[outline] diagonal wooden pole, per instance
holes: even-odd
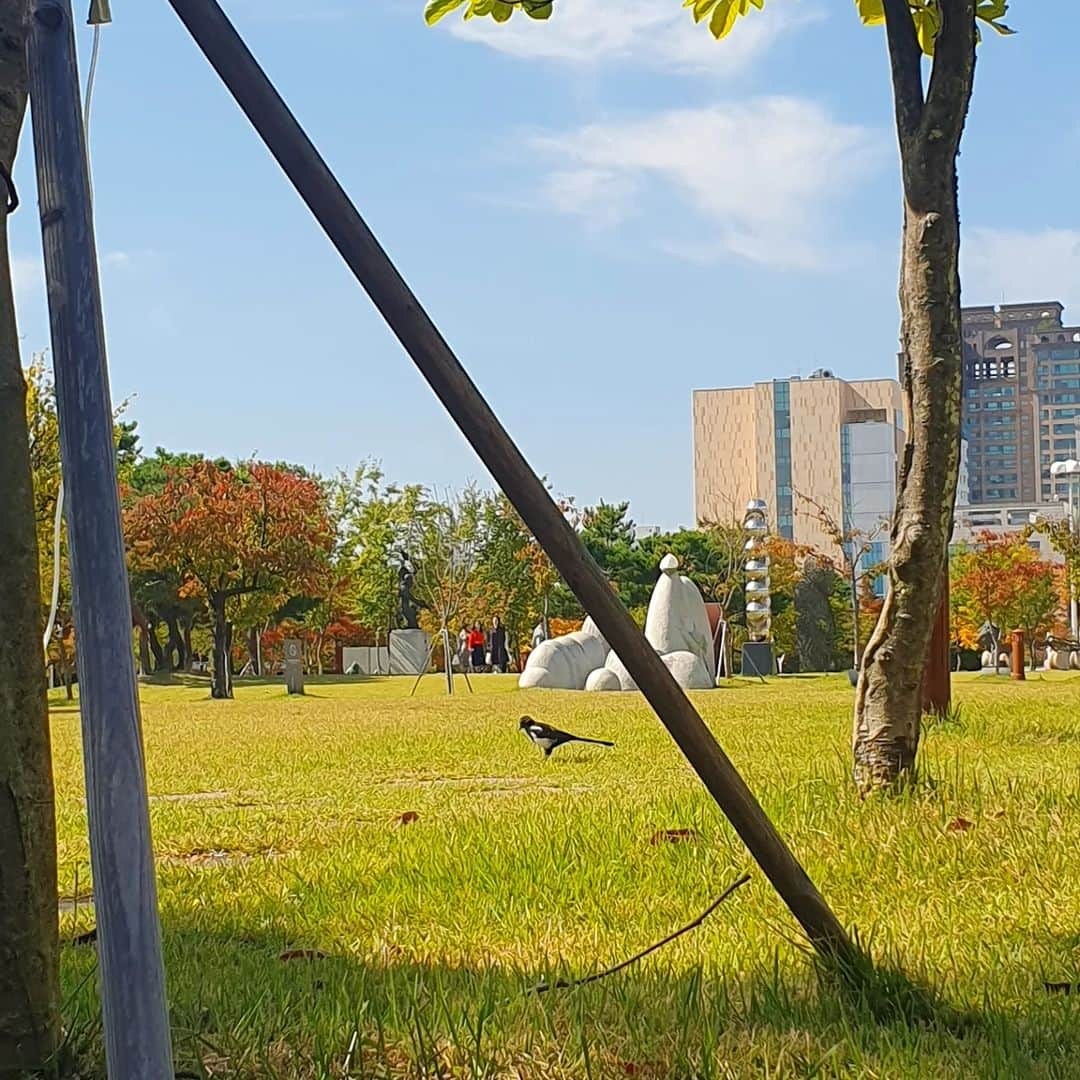
[[[101,301],[70,0],[39,0],[33,5],[28,50],[30,92],[63,471],[68,494],[67,517],[71,557],[91,860],[93,870],[104,1037],[109,1076],[126,1080],[162,1080],[173,1075],[139,708],[132,650],[130,596],[121,525]]]
[[[856,955],[855,946],[694,708],[611,589],[607,581],[433,323],[215,0],[169,0],[171,5],[440,400],[596,624],[819,952],[848,959]]]

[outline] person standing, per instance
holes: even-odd
[[[488,651],[490,655],[490,660],[493,670],[501,674],[506,671],[508,663],[508,655],[506,645],[506,633],[499,617],[495,616],[492,621],[492,625],[488,635]]]
[[[471,671],[476,672],[482,671],[485,665],[485,636],[478,623],[474,623],[468,634],[468,645]]]
[[[469,644],[468,642],[469,632],[467,628],[463,626],[460,630],[457,638],[456,661],[459,668],[462,672],[468,671],[469,657]]]

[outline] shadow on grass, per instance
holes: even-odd
[[[590,985],[535,994],[537,983],[591,973],[570,964],[542,967],[543,945],[538,944],[536,968],[496,963],[480,966],[419,962],[393,944],[379,943],[366,955],[323,955],[312,941],[295,941],[267,927],[237,924],[235,935],[166,916],[165,946],[177,1071],[192,1077],[486,1077],[553,1078],[630,1076],[695,1080],[725,1077],[1046,1077],[1071,1077],[1080,1051],[1076,1006],[1063,999],[1015,1016],[991,1009],[965,1012],[892,967],[826,966],[809,959],[803,971],[762,966],[726,976],[695,968],[671,971],[663,963],[633,968]],[[104,1076],[91,949],[65,949],[65,982],[72,994],[67,1017],[83,1078]]]

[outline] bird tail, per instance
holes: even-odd
[[[576,741],[608,747],[614,747],[614,743],[609,741],[580,737],[576,737]]]

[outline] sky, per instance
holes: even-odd
[[[223,0],[228,13],[536,471],[580,505],[627,500],[638,524],[692,525],[691,391],[830,369],[845,379],[895,374],[900,198],[884,35],[861,26],[850,0],[768,0],[719,44],[674,0],[557,0],[552,20],[422,22],[423,0]],[[112,395],[138,423],[144,446],[290,461],[328,473],[376,458],[390,478],[447,488],[491,480],[163,0],[113,0],[114,23],[103,29],[90,132]],[[1014,0],[1008,21],[1020,32],[982,44],[961,163],[963,297],[970,304],[1060,299],[1080,324],[1080,81],[1075,62],[1080,6],[1072,0]],[[29,132],[14,175],[24,203],[11,222],[20,328],[26,358],[49,345]],[[84,76],[91,31],[80,32]]]

